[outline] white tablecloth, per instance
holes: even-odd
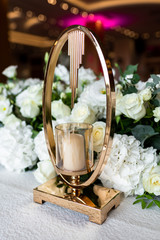
[[[33,202],[33,196],[32,189],[39,185],[35,179],[32,172],[21,173],[19,174],[6,171],[4,168],[0,167],[0,240],[62,240],[69,240],[73,239],[80,240],[123,240],[121,239],[130,240],[160,240],[160,210],[157,206],[151,209],[142,210],[140,205],[132,205],[134,198],[128,198],[123,200],[118,208],[111,211],[106,221],[101,225],[89,222],[88,217],[80,213],[71,211],[49,203],[45,203],[41,205]]]

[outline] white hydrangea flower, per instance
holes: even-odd
[[[12,107],[13,107],[10,103],[9,98],[8,100],[5,96],[1,95],[0,96],[0,121],[3,122],[3,121],[12,111]]]
[[[28,126],[25,125],[25,121],[21,126],[14,128],[8,128],[4,126],[4,127],[0,128],[0,143],[1,141],[0,148],[0,164],[2,164],[7,170],[20,172],[24,170],[25,168],[33,166],[36,162],[37,161],[37,157],[34,151],[34,143],[32,137],[32,127],[28,125]]]
[[[37,164],[38,168],[37,169],[34,173],[34,175],[37,181],[41,183],[43,183],[51,179],[52,177],[53,179],[56,175],[56,172],[51,161],[49,160],[44,160],[46,161],[42,161]]]
[[[12,78],[16,76],[17,72],[17,67],[19,66],[13,66],[15,65],[11,66],[10,66],[5,69],[4,70],[2,73],[4,75],[9,78]]]
[[[78,102],[81,102],[86,104],[90,106],[90,108],[94,109],[94,110],[96,113],[98,118],[106,118],[106,91],[105,87],[104,78],[101,78],[101,79],[86,87],[80,96],[80,97],[78,100]]]
[[[153,116],[155,117],[154,120],[155,122],[159,122],[160,120],[160,107],[156,107],[153,111]]]
[[[71,112],[71,110],[68,106],[63,103],[61,99],[59,100],[52,101],[51,106],[51,112],[52,116],[56,119],[64,118],[65,116],[69,116]]]
[[[151,148],[144,149],[140,146],[140,142],[136,140],[133,136],[121,135],[115,134],[113,141],[112,150],[107,162],[105,168],[100,176],[100,179],[105,187],[112,187],[121,191],[125,193],[125,196],[136,194],[143,194],[144,190],[142,182],[142,177],[144,172],[150,171],[152,167],[156,166],[157,164],[156,150],[151,147]]]
[[[71,120],[74,122],[87,123],[91,124],[95,122],[96,119],[95,114],[95,113],[87,104],[79,102],[80,103],[75,104],[73,110],[72,108],[71,116]]]
[[[64,81],[66,84],[69,84],[69,71],[68,70],[64,65],[58,64],[56,68],[55,69],[55,73],[54,74],[60,78],[60,80]]]
[[[34,150],[38,157],[40,161],[43,161],[50,160],[50,158],[47,147],[44,134],[44,130],[42,130],[42,132],[41,130],[35,138],[34,141],[35,146]]]

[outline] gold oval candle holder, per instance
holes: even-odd
[[[44,83],[43,102],[43,119],[46,142],[51,159],[57,173],[58,177],[47,182],[34,189],[34,201],[40,203],[47,201],[88,215],[90,221],[101,224],[107,218],[107,214],[113,207],[117,207],[120,202],[120,192],[116,190],[105,188],[99,185],[95,185],[94,183],[102,171],[106,163],[111,150],[113,133],[113,124],[115,108],[115,100],[114,81],[112,73],[112,69],[109,60],[105,61],[101,48],[97,40],[91,31],[85,27],[77,25],[67,28],[55,42],[51,50]],[[72,92],[71,103],[73,109],[76,95],[76,89],[78,86],[78,70],[82,61],[82,57],[85,53],[85,37],[87,36],[96,49],[102,68],[104,77],[104,81],[106,89],[106,125],[104,143],[98,162],[94,163],[93,158],[92,125],[84,123],[69,123],[57,125],[55,129],[55,137],[53,133],[51,110],[52,86],[54,77],[54,73],[60,52],[67,41],[68,41],[68,54],[70,57],[70,87]],[[58,189],[62,185],[66,191],[62,194]]]

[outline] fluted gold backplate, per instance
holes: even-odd
[[[70,84],[72,92],[72,106],[74,105],[74,101],[76,89],[78,86],[78,69],[82,61],[82,55],[85,54],[84,47],[84,42],[85,36],[87,36],[96,49],[103,71],[104,79],[106,90],[106,126],[104,142],[102,151],[97,166],[91,175],[86,181],[81,183],[76,186],[77,188],[82,187],[82,188],[88,186],[94,182],[101,172],[106,163],[108,157],[110,153],[112,144],[112,126],[113,128],[112,120],[114,115],[115,105],[115,95],[113,79],[111,68],[109,61],[106,62],[99,44],[92,32],[85,27],[81,26],[71,26],[65,30],[62,34],[54,44],[51,50],[46,72],[45,80],[44,84],[43,101],[43,119],[45,135],[49,153],[53,164],[57,172],[67,184],[73,187],[72,183],[68,181],[65,177],[59,170],[56,166],[55,151],[55,142],[53,133],[51,112],[51,108],[52,86],[54,77],[54,73],[55,69],[59,56],[60,52],[67,40],[68,40],[68,53],[70,57]]]

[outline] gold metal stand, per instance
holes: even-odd
[[[116,208],[120,203],[121,195],[120,191],[115,190],[102,187],[102,186],[92,184],[92,185],[84,189],[82,194],[78,196],[74,196],[72,193],[72,188],[68,187],[61,182],[60,181],[57,185],[57,178],[54,178],[43,184],[34,189],[33,192],[34,201],[41,204],[45,202],[49,202],[60,206],[66,208],[85,214],[89,216],[89,221],[99,224],[101,224],[106,220],[108,212],[113,208],[115,207]]]

